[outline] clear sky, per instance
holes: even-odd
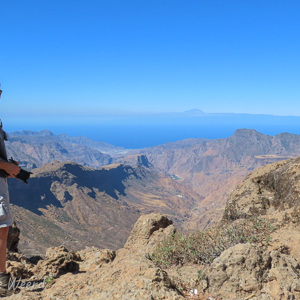
[[[1,116],[7,118],[23,116],[27,118],[53,119],[65,116],[71,117],[134,113],[182,111],[197,108],[207,112],[241,112],[286,115],[300,115],[300,1],[224,0],[80,0],[20,0],[8,1],[0,0],[0,80],[4,91],[0,105]]]

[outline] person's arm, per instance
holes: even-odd
[[[0,161],[0,169],[2,169],[6,171],[9,175],[9,177],[14,177],[19,174],[19,173],[21,169],[19,166],[13,163],[1,160]]]

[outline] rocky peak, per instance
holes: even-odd
[[[243,128],[239,129],[236,129],[234,133],[234,136],[238,137],[253,136],[258,135],[262,135],[263,137],[263,134],[262,134],[257,131],[253,129],[248,129]]]
[[[149,161],[147,156],[144,154],[136,154],[132,155],[129,155],[124,158],[116,161],[118,161],[123,163],[124,164],[132,166],[141,166],[147,168],[152,168],[153,166],[153,164]]]
[[[228,138],[229,140],[233,140],[237,143],[243,143],[247,145],[251,145],[253,148],[253,145],[259,148],[257,144],[258,142],[262,142],[263,141],[264,143],[269,142],[272,140],[272,137],[267,135],[265,135],[253,129],[237,129],[232,137]],[[267,146],[265,145],[261,145],[265,147]]]

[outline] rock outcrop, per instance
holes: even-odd
[[[80,251],[73,257],[68,258],[75,260],[80,256],[83,261],[79,263],[79,273],[75,274],[69,273],[59,276],[59,272],[56,272],[52,284],[47,286],[43,291],[38,292],[34,292],[24,289],[19,293],[8,299],[54,299],[50,297],[57,299],[126,299],[130,300],[135,299],[184,299],[170,279],[166,271],[157,266],[149,259],[149,255],[156,244],[168,235],[174,233],[175,229],[171,221],[161,214],[151,214],[141,216],[136,223],[132,232],[127,242],[124,247],[116,252],[109,250],[103,250],[91,248]],[[32,269],[35,271],[39,265],[49,272],[49,264],[61,258],[65,258],[68,253],[64,247],[48,250],[46,261],[40,260],[37,266]]]
[[[239,222],[243,219],[254,218],[263,218],[269,220],[278,229],[269,236],[264,238],[271,240],[266,249],[253,244],[239,244],[224,251],[221,256],[215,259],[208,271],[205,286],[206,291],[220,295],[225,299],[259,299],[263,300],[300,299],[300,181],[300,157],[267,165],[255,171],[246,177],[242,184],[237,187],[228,200],[223,218],[223,221]]]
[[[254,216],[259,216],[266,215],[272,217],[276,214],[276,217],[286,218],[288,214],[295,219],[294,222],[300,221],[300,215],[298,214],[300,207],[300,186],[299,182],[300,178],[300,158],[299,158],[278,162],[273,164],[267,165],[253,172],[246,177],[241,185],[239,185],[231,195],[228,201],[225,209],[224,218],[232,220]]]
[[[7,256],[7,272],[11,274],[12,278],[21,279],[25,280],[25,282],[33,280],[42,280],[46,277],[55,278],[63,274],[69,273],[77,273],[79,270],[79,266],[78,262],[81,261],[80,255],[72,251],[68,251],[63,245],[59,247],[53,247],[48,249],[45,258],[39,257],[35,257],[27,258],[22,254],[14,252],[8,251]]]
[[[271,251],[264,251],[256,245],[246,244],[239,244],[224,251],[213,263],[207,277],[209,287],[208,288],[211,293],[220,295],[225,299],[264,299],[269,300],[276,299],[300,299],[300,263],[288,253],[286,248],[282,247],[279,249]]]

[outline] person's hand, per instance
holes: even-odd
[[[5,170],[9,175],[8,177],[14,177],[19,174],[19,173],[21,169],[19,166],[13,163],[9,162],[1,162],[0,164],[0,168]]]
[[[9,175],[9,177],[14,177],[19,174],[19,173],[21,169],[19,166],[12,163],[10,163],[6,170],[6,171]]]

